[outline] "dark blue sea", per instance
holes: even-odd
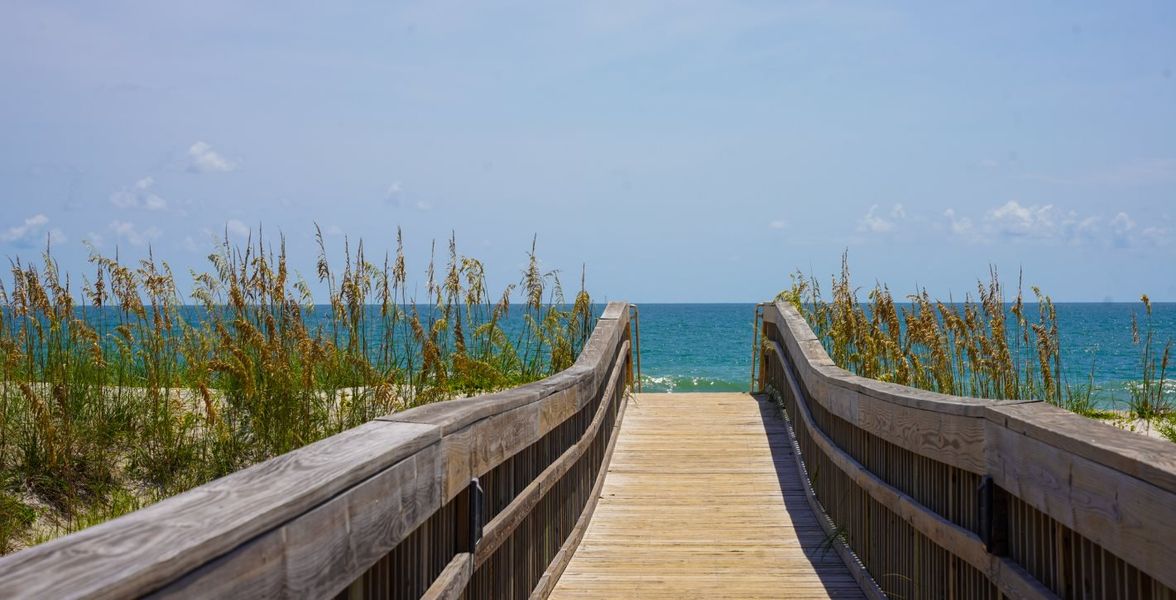
[[[643,381],[645,391],[743,391],[750,387],[754,309],[754,304],[643,304],[639,306],[640,318]],[[1064,372],[1069,382],[1076,384],[1086,384],[1093,366],[1096,399],[1106,408],[1121,405],[1128,396],[1128,387],[1141,378],[1140,348],[1132,342],[1132,313],[1138,318],[1142,330],[1146,325],[1143,303],[1060,303],[1056,305]],[[1159,349],[1169,339],[1176,340],[1176,303],[1152,303],[1152,327]],[[1176,378],[1176,357],[1173,357],[1168,379]],[[1037,306],[1026,305],[1026,315],[1036,315]],[[1169,388],[1176,394],[1176,383],[1168,383]]]

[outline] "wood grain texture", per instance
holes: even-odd
[[[886,594],[871,577],[866,568],[838,534],[837,525],[824,512],[809,480],[792,425],[784,420],[783,407],[777,406],[777,416],[781,418],[787,431],[792,452],[799,474],[798,479],[803,489],[810,508],[827,539],[832,540],[832,544],[850,573],[857,582],[865,597],[871,600],[886,600]],[[760,399],[770,401],[766,396]]]
[[[538,440],[540,403],[531,403],[481,420],[458,432],[445,437],[442,442],[446,463],[446,502],[466,487],[470,478],[483,475],[516,453]]]
[[[1009,492],[1170,587],[1176,589],[1176,495],[1149,483],[1013,430],[992,423],[990,433],[990,470],[995,481]]]
[[[421,598],[421,600],[456,600],[462,596],[473,572],[473,556],[467,552],[458,554],[453,558],[433,584]]]
[[[941,462],[976,473],[983,473],[986,467],[985,448],[985,420],[982,415],[968,416],[918,408],[874,396],[874,391],[851,386],[845,382],[816,374],[809,369],[809,378],[805,380],[803,364],[797,364],[796,371],[812,399],[833,414],[866,431],[894,444],[925,456],[930,456]],[[766,343],[776,356],[783,356],[784,346],[775,340]]]
[[[330,597],[346,587],[380,558],[389,552],[414,529],[440,507],[439,469],[440,465],[439,445],[435,444],[333,498],[324,504],[240,546],[228,554],[206,564],[157,592],[156,597],[180,598],[221,597],[289,598]]]
[[[465,428],[479,421],[539,401],[546,393],[553,393],[557,390],[548,390],[532,384],[515,388],[477,396],[432,403],[378,418],[379,421],[418,423],[434,425],[440,428],[442,435],[447,435]]]
[[[574,444],[524,488],[500,513],[486,525],[475,553],[474,568],[480,567],[515,530],[532,511],[536,505],[562,478],[591,445],[611,404],[606,401],[601,403],[593,416],[593,420],[581,435],[580,439]],[[611,377],[602,398],[613,398],[626,364],[623,360],[613,365]],[[624,341],[618,352],[623,357],[628,351],[629,343]]]
[[[531,600],[542,600],[548,598],[556,583],[564,572],[581,542],[595,511],[620,432],[629,397],[621,398],[613,428],[609,436],[609,442],[605,450],[602,464],[586,504],[575,525],[544,572],[530,596]]]
[[[823,454],[829,458],[838,469],[847,475],[862,489],[937,545],[982,571],[996,584],[1003,594],[1011,598],[1039,599],[1053,597],[1052,593],[1029,575],[1005,559],[988,553],[984,544],[977,535],[949,521],[926,507],[910,496],[891,486],[840,449],[814,422],[806,403],[813,400],[802,390],[784,355],[778,351],[771,353],[774,359],[783,363],[791,393],[804,401],[797,403],[800,422],[796,425],[806,429]]]
[[[601,319],[619,319],[623,317],[627,318],[629,309],[629,305],[627,303],[619,302],[610,302],[606,307],[602,314]]]
[[[1069,453],[1077,455],[1154,485],[1176,496],[1176,452],[1170,442],[1123,431],[1110,425],[1080,416],[1060,408],[1042,403],[991,407],[985,415],[991,422],[1015,432],[1021,433]]]
[[[1040,402],[983,400],[952,397],[857,377],[835,366],[803,318],[790,306],[778,304],[765,310],[765,320],[777,325],[782,341],[773,346],[777,353],[786,351],[812,400],[860,428],[923,456],[980,474],[991,474],[1000,487],[1168,586],[1176,588],[1176,569],[1171,568],[1176,552],[1176,457],[1170,443],[1126,432]]]
[[[0,559],[0,597],[66,598],[71,597],[129,597],[149,592],[312,509],[345,490],[438,442],[440,436],[436,427],[417,424],[372,422],[217,480],[125,516]]]
[[[470,478],[484,474],[518,451],[529,446],[597,396],[605,382],[628,325],[628,303],[610,303],[614,316],[601,317],[575,364],[566,370],[540,381],[492,394],[431,404],[379,418],[379,421],[427,424],[437,426],[443,435],[442,450],[445,456],[442,478],[443,501],[451,500],[464,489]]]
[[[543,436],[564,422],[581,408],[577,394],[577,390],[573,388],[556,393],[546,398],[540,407],[539,437]]]
[[[554,598],[621,597],[708,598],[863,597],[837,553],[819,551],[824,534],[804,498],[783,424],[770,415],[764,420],[764,407],[748,394],[638,394],[628,405],[597,506],[583,538],[552,592]]]
[[[1176,494],[1176,452],[1164,441],[1133,434],[1037,401],[1025,400],[993,400],[952,396],[869,379],[854,375],[835,365],[802,316],[786,303],[776,303],[765,308],[765,321],[776,324],[783,339],[780,343],[794,359],[797,373],[819,402],[827,391],[835,396],[840,393],[837,388],[857,391],[866,397],[893,404],[953,415],[980,417],[1148,482]],[[856,424],[855,415],[846,406],[855,403],[831,401],[834,405],[825,407]]]

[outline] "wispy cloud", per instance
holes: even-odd
[[[231,219],[225,222],[225,231],[231,236],[242,238],[247,238],[250,234],[250,227],[240,220],[236,219]]]
[[[22,224],[8,228],[4,233],[0,234],[0,240],[7,241],[18,241],[26,238],[30,235],[41,230],[49,221],[48,217],[43,214],[37,214],[25,219]]]
[[[893,205],[891,209],[885,214],[879,211],[879,205],[875,204],[870,207],[866,214],[859,220],[858,227],[858,231],[874,233],[888,233],[894,231],[898,223],[906,219],[907,215],[905,208],[901,203]]]
[[[786,220],[781,219],[777,219],[770,222],[769,227],[776,230],[781,230],[786,228],[788,224]]]
[[[169,206],[166,200],[153,191],[155,181],[153,177],[148,176],[139,180],[133,185],[113,193],[110,197],[110,203],[119,208],[128,209],[132,208],[156,211],[166,210]]]
[[[1164,246],[1170,241],[1168,228],[1157,225],[1152,225],[1141,227],[1126,212],[1119,212],[1109,221],[1109,227],[1112,243],[1117,247],[1144,246]]]
[[[144,246],[159,238],[163,232],[157,227],[153,225],[142,227],[136,226],[133,222],[127,221],[115,220],[110,223],[108,227],[109,231],[114,235],[116,239],[124,240],[134,246]]]
[[[389,185],[385,193],[384,202],[389,205],[396,206],[400,205],[403,189],[400,181],[395,181]]]
[[[187,169],[191,172],[198,173],[230,172],[236,170],[239,166],[236,162],[226,158],[214,150],[210,144],[202,141],[198,141],[189,147],[188,153],[189,161]]]
[[[951,232],[955,235],[970,238],[975,235],[975,229],[972,220],[966,217],[958,217],[954,209],[948,209],[944,211],[944,216],[948,221]]]
[[[9,227],[0,234],[0,241],[12,244],[19,247],[28,247],[41,242],[47,241],[54,244],[63,244],[68,240],[60,228],[48,228],[50,220],[45,214],[39,213],[24,219],[20,224]]]

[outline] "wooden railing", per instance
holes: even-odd
[[[158,596],[224,598],[288,597],[293,598],[507,598],[546,597],[570,558],[595,507],[633,376],[630,349],[629,304],[609,303],[574,366],[551,377],[507,391],[424,406],[385,417],[212,482],[117,519],[0,559],[0,597],[44,598]]]
[[[806,473],[811,501],[825,514],[827,533],[851,551],[850,566],[870,575],[865,591],[900,598],[1176,598],[1176,454],[1171,443],[1125,432],[1040,402],[984,400],[949,396],[858,377],[836,366],[800,314],[790,305],[778,303],[764,309],[761,383],[782,401]]]

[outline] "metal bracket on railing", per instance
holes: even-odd
[[[484,500],[484,493],[477,477],[475,477],[470,480],[466,491],[458,495],[455,499],[455,543],[457,552],[474,552],[483,534],[484,516],[483,512]]]
[[[638,307],[630,303],[631,337],[631,345],[633,357],[633,362],[636,371],[635,388],[639,394],[642,390],[641,365],[640,340],[639,315]]]
[[[477,547],[477,543],[482,539],[484,522],[483,507],[483,500],[484,492],[477,477],[470,479],[469,490],[470,496],[469,527],[470,535],[469,546],[471,550]]]
[[[991,476],[984,475],[978,488],[979,530],[979,535],[989,553],[999,556],[1005,556],[1008,552],[1008,495],[1006,491],[995,484]]]

